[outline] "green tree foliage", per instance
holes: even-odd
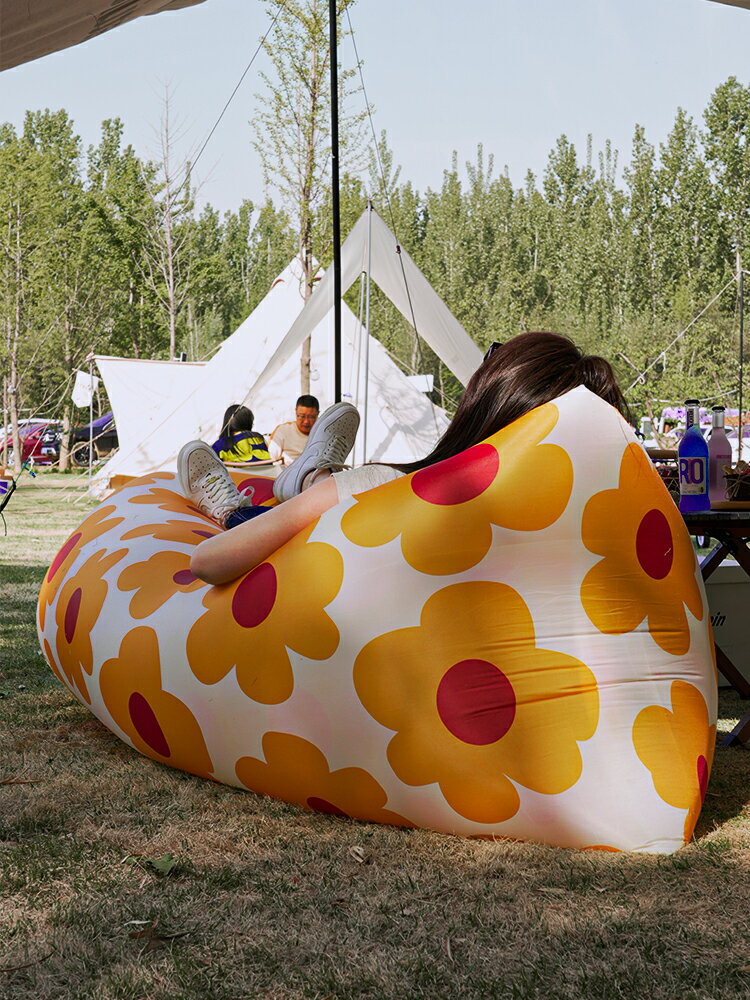
[[[1,270],[0,277],[0,312],[3,328],[3,356],[4,394],[12,427],[16,470],[20,467],[18,421],[25,413],[27,397],[32,397],[29,388],[31,363],[37,342],[33,291],[36,285],[43,255],[44,231],[43,206],[45,194],[38,153],[24,132],[19,136],[10,125],[4,125],[0,131],[0,217],[2,224],[0,235]]]
[[[690,395],[732,406],[739,402],[736,267],[745,254],[750,213],[750,89],[731,77],[710,96],[701,126],[679,109],[669,133],[657,143],[636,125],[632,147],[624,158],[608,144],[596,152],[590,139],[581,152],[563,134],[553,144],[540,179],[530,172],[517,186],[480,145],[468,163],[454,154],[437,189],[419,193],[401,174],[384,132],[376,141],[367,173],[348,158],[341,182],[342,232],[346,234],[370,199],[480,348],[525,329],[556,329],[613,360],[636,412],[655,412]],[[208,204],[196,210],[189,187],[189,168],[174,188],[173,234],[178,240],[172,288],[155,252],[154,219],[164,220],[167,164],[142,159],[123,139],[123,124],[115,118],[103,122],[100,140],[83,155],[73,123],[64,111],[30,111],[21,130],[0,124],[0,361],[11,423],[40,411],[70,423],[79,419],[68,403],[72,378],[91,352],[160,359],[182,349],[194,360],[207,358],[262,298],[305,241],[323,267],[331,263],[330,188],[327,182],[327,38],[321,0],[294,0],[284,6],[278,39],[287,39],[256,135],[265,145],[269,180],[274,159],[281,164],[274,177],[279,203],[263,195],[222,216]],[[451,407],[461,389],[392,305],[373,289],[370,328],[405,371],[433,373],[438,399]],[[283,157],[284,127],[304,108],[311,135],[295,122]],[[359,313],[360,289],[353,288],[346,301]],[[274,87],[288,90],[284,107]],[[291,196],[303,192],[305,209]],[[162,244],[161,264],[170,257]]]
[[[715,178],[717,198],[721,220],[725,226],[731,250],[743,254],[747,241],[747,231],[750,218],[750,87],[744,86],[731,77],[716,89],[710,100],[705,113],[706,130],[704,137],[706,157]]]
[[[87,187],[94,204],[101,249],[99,272],[109,306],[109,314],[98,339],[98,352],[138,357],[159,357],[166,352],[166,338],[160,324],[157,302],[142,280],[142,267],[144,231],[141,221],[147,211],[156,169],[152,163],[140,161],[132,146],[122,146],[123,125],[119,118],[103,121],[99,145],[88,149]]]

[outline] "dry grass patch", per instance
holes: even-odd
[[[251,1000],[434,998],[729,1000],[750,993],[749,879],[750,851],[750,760],[747,749],[719,749],[695,842],[671,858],[565,850],[500,841],[478,841],[333,819],[169,770],[139,756],[107,731],[57,683],[38,654],[33,619],[37,587],[54,552],[90,504],[53,482],[47,489],[40,476],[9,515],[9,537],[2,542],[0,660],[0,747],[0,996],[5,1000]],[[727,731],[746,707],[736,695],[721,693],[721,731]],[[48,529],[53,513],[56,536],[33,535],[37,519]],[[24,536],[16,534],[16,518],[24,521]],[[27,551],[25,537],[38,539]]]

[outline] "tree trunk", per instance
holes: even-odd
[[[18,367],[17,362],[17,340],[14,338],[10,360],[10,383],[8,391],[10,421],[12,432],[14,463],[14,473],[20,473],[22,466],[22,452],[18,421],[17,388]]]
[[[72,406],[70,401],[66,401],[63,412],[63,422],[60,440],[60,447],[58,459],[58,465],[59,471],[63,472],[69,469],[71,413]],[[72,373],[75,367],[70,347],[72,331],[70,318],[67,314],[65,318],[66,328],[65,370]]]
[[[70,465],[71,403],[66,403],[63,413],[63,419],[60,443],[59,462],[59,471],[66,472]]]
[[[21,282],[23,277],[22,264],[22,257],[20,243],[21,221],[20,205],[16,208],[16,246],[15,273],[15,304],[13,328],[11,332],[10,357],[10,369],[9,406],[13,440],[14,462],[14,470],[16,474],[20,473],[23,463],[21,441],[18,423],[18,348],[21,332],[22,310]]]
[[[300,368],[300,391],[302,395],[309,394],[310,390],[311,348],[311,336],[308,336],[303,343],[301,351]],[[308,301],[312,293],[312,261],[310,253],[303,251],[304,295],[305,304]]]

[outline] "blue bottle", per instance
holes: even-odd
[[[699,400],[690,399],[685,402],[686,412],[686,430],[678,446],[678,463],[680,496],[679,509],[683,512],[693,512],[710,510],[709,483],[709,453],[708,446],[700,430],[699,421]]]

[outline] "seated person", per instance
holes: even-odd
[[[262,434],[253,430],[254,416],[250,409],[242,405],[232,404],[225,412],[220,436],[212,446],[213,450],[222,462],[233,463],[248,463],[272,460],[266,442]]]
[[[271,456],[274,461],[282,460],[285,466],[290,465],[303,451],[308,441],[309,434],[319,415],[319,400],[314,396],[305,394],[299,397],[296,403],[295,420],[279,424],[273,431],[269,437],[269,449]]]

